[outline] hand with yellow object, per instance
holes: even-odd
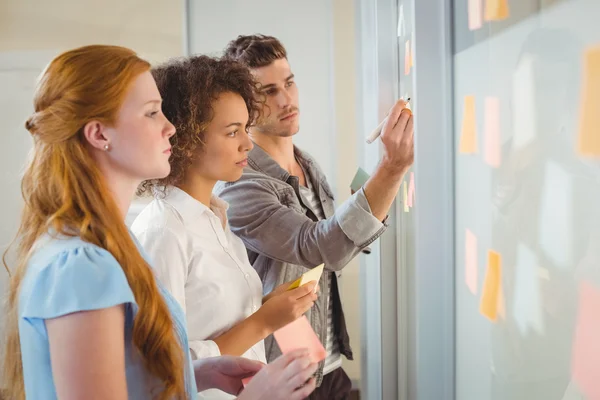
[[[317,282],[314,293],[318,293],[319,289],[318,283],[321,277],[324,268],[324,264],[322,264],[308,271],[302,275],[297,279],[293,281],[284,283],[278,286],[271,292],[267,295],[263,297],[263,304],[270,299],[274,295],[280,294],[303,285],[309,282],[313,281]]]
[[[288,287],[288,290],[290,290],[303,285],[311,281],[319,282],[324,269],[324,264],[320,264],[320,265],[308,271],[301,276]],[[315,288],[315,293],[317,292],[317,288]]]
[[[294,321],[308,311],[314,304],[318,297],[315,291],[318,282],[311,281],[297,288],[279,293],[270,295],[269,297],[253,316],[253,318],[258,319],[261,325],[268,330],[267,335],[280,328]]]

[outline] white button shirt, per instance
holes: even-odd
[[[262,282],[250,263],[243,242],[230,231],[226,217],[227,203],[215,196],[211,198],[211,208],[207,207],[179,188],[171,187],[164,199],[156,198],[138,215],[131,228],[152,260],[157,276],[184,309],[187,320],[190,348],[193,359],[217,356],[221,355],[219,348],[212,339],[219,336],[258,310],[262,303]],[[243,357],[267,363],[262,339],[246,352]],[[211,390],[202,393],[204,398],[229,399],[235,398],[221,391]]]

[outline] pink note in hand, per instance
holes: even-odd
[[[598,310],[600,310],[600,289],[587,282],[581,282],[579,292],[579,307],[572,354],[572,378],[582,392],[586,395],[588,399],[600,399],[600,381],[598,378],[598,367],[600,364],[600,342],[598,339],[600,336],[600,320],[598,317]]]
[[[250,377],[249,377],[242,379],[242,383],[244,387],[245,388],[249,383],[253,377],[254,376]]]
[[[273,333],[274,337],[278,344],[283,354],[299,349],[308,349],[312,363],[317,363],[325,359],[327,354],[323,345],[312,328],[306,316],[303,316]]]

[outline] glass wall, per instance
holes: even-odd
[[[453,100],[455,143],[455,356],[456,400],[545,400],[600,399],[600,206],[600,23],[600,2],[596,0],[455,0],[453,6]]]

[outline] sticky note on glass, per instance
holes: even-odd
[[[312,363],[317,363],[325,359],[327,354],[323,345],[312,328],[306,316],[302,316],[293,322],[278,330],[273,333],[275,339],[283,354],[300,349],[308,349],[310,358]]]
[[[500,289],[501,275],[501,254],[491,250],[488,253],[488,264],[482,294],[480,305],[480,313],[492,321],[496,321],[498,313],[498,298]]]
[[[477,270],[477,239],[475,235],[467,228],[465,238],[465,282],[472,294],[477,294],[477,281],[478,277]]]
[[[538,117],[535,87],[534,57],[530,55],[525,54],[519,63],[517,68],[513,74],[512,81],[512,97],[513,131],[512,146],[513,150],[518,150],[528,146],[531,142],[535,140],[537,132],[537,121]]]
[[[514,300],[514,317],[518,327],[522,335],[526,335],[530,329],[534,329],[539,335],[543,335],[544,331],[543,308],[543,302],[541,296],[541,287],[538,272],[538,261],[535,252],[523,244],[519,244],[517,250],[517,256],[515,270],[516,273],[514,291],[515,295]]]
[[[600,362],[600,318],[598,318],[598,310],[600,310],[600,289],[585,281],[580,284],[578,313],[573,345],[571,371],[572,369],[572,378],[582,392],[586,395],[588,399],[600,399],[600,381],[598,373]]]
[[[470,30],[475,30],[481,28],[483,22],[482,17],[482,0],[468,0],[468,25]]]
[[[414,172],[410,172],[410,180],[408,188],[408,198],[407,203],[409,207],[413,207],[414,205],[416,193],[415,192],[415,187]]]
[[[411,65],[411,60],[410,62],[411,54],[410,56],[411,49],[410,40],[405,41],[405,51],[404,62],[405,66],[404,70],[404,74],[407,75],[410,73]]]
[[[308,271],[301,276],[295,281],[291,284],[288,290],[291,290],[301,286],[312,281],[319,282],[324,269],[324,264],[322,264]],[[316,294],[317,288],[316,286],[314,291]]]
[[[498,314],[502,319],[506,320],[506,306],[504,294],[504,292],[501,282],[500,284],[498,298],[498,302],[497,306]]]
[[[571,175],[560,165],[553,161],[547,161],[546,165],[539,210],[539,243],[546,256],[558,267],[565,269],[570,268],[575,264],[574,255],[574,250],[576,243],[573,228],[574,206],[573,208],[574,189]]]
[[[370,177],[370,175],[361,168],[359,167],[350,185],[351,191],[356,192],[362,188],[362,187],[367,181]]]
[[[584,58],[584,74],[582,82],[582,95],[580,107],[580,120],[578,138],[578,154],[585,156],[600,156],[600,56],[600,47],[586,51]]]
[[[475,96],[469,95],[465,96],[464,103],[463,117],[462,126],[459,149],[460,153],[477,153],[477,147],[476,125],[475,102]]]
[[[484,159],[487,164],[495,168],[500,166],[501,153],[500,148],[500,119],[499,115],[500,111],[500,103],[498,98],[494,97],[485,97],[485,115],[484,119],[485,133],[485,148]]]
[[[403,181],[402,185],[403,189],[403,204],[404,212],[409,212],[408,197],[408,192],[407,185],[406,181]]]
[[[509,11],[508,0],[486,0],[485,13],[485,17],[484,17],[486,21],[494,21],[503,20],[509,17]]]

